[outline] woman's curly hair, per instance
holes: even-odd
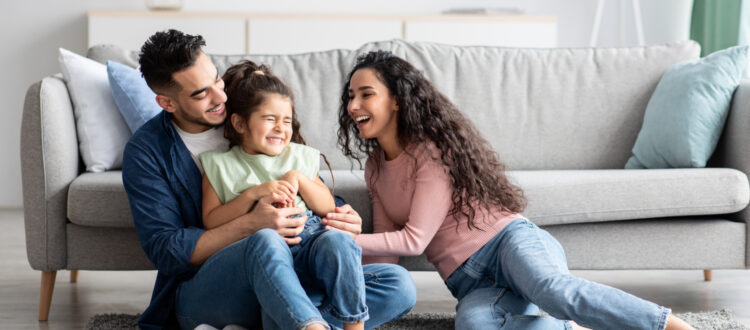
[[[464,215],[469,219],[468,228],[477,228],[475,206],[486,212],[499,209],[506,212],[520,213],[525,207],[526,201],[522,190],[510,182],[505,174],[505,167],[489,144],[481,135],[472,123],[411,64],[387,51],[374,51],[359,56],[355,66],[348,75],[343,91],[339,111],[339,119],[338,142],[344,154],[362,164],[361,160],[380,148],[376,139],[363,139],[359,136],[356,124],[348,112],[351,78],[356,71],[367,68],[373,70],[378,78],[395,98],[398,105],[397,118],[397,131],[399,143],[405,148],[409,143],[425,143],[432,142],[441,153],[440,159],[448,170],[451,180],[453,205],[448,214],[453,216]]]

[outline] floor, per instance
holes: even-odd
[[[147,306],[155,276],[154,271],[80,271],[77,283],[69,283],[69,271],[58,271],[49,318],[46,322],[37,322],[40,279],[40,272],[31,269],[26,259],[23,219],[21,210],[0,210],[0,227],[5,228],[0,233],[0,329],[81,329],[89,317],[99,313],[139,313]],[[715,270],[712,282],[703,282],[702,271],[574,271],[576,275],[595,281],[614,286],[641,297],[672,308],[677,312],[693,312],[726,308],[732,310],[740,322],[750,327],[750,270]],[[419,300],[414,309],[418,312],[437,311],[452,312],[455,302],[435,272],[411,272],[417,284]]]

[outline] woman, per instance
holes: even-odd
[[[575,321],[586,327],[601,329],[693,329],[688,324],[671,314],[670,310],[613,288],[578,278],[569,273],[563,249],[553,237],[520,215],[526,203],[522,190],[510,183],[504,173],[504,167],[488,143],[461,112],[410,64],[388,52],[377,51],[360,56],[343,90],[339,121],[339,143],[346,155],[360,160],[367,154],[365,175],[373,204],[374,234],[357,235],[356,242],[361,246],[367,262],[380,261],[396,262],[398,255],[417,255],[424,252],[437,269],[451,292],[458,300],[456,323],[457,329],[485,329],[491,325],[505,329],[583,329]],[[333,215],[323,221],[330,227],[345,228],[348,222]],[[538,316],[540,308],[554,317]]]

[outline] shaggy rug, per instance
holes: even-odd
[[[416,313],[409,314],[396,321],[378,327],[379,330],[450,330],[454,329],[454,314],[450,313]],[[695,313],[678,313],[677,315],[699,330],[750,330],[750,328],[744,326],[735,320],[731,312],[727,310],[714,311]],[[90,318],[86,324],[85,329],[89,330],[94,329],[118,330],[123,329],[133,330],[138,329],[137,324],[137,319],[138,315],[126,314],[99,314]]]

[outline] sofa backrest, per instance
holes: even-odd
[[[647,103],[663,73],[676,62],[699,58],[699,45],[692,41],[653,46],[621,48],[589,48],[527,49],[491,47],[460,47],[428,43],[409,43],[398,41],[366,44],[360,51],[383,48],[391,50],[417,67],[471,119],[509,167],[520,170],[551,169],[587,169],[622,168],[629,157],[642,122]]]
[[[310,145],[321,150],[336,169],[348,169],[352,165],[341,153],[336,144],[337,114],[345,76],[353,66],[357,54],[379,49],[389,50],[413,64],[471,119],[509,168],[520,170],[549,169],[589,169],[622,168],[630,155],[649,99],[663,73],[674,63],[698,58],[700,49],[698,43],[687,41],[662,45],[619,48],[587,48],[527,49],[477,46],[471,47],[391,40],[367,43],[355,51],[339,50],[290,55],[212,55],[212,59],[222,74],[229,66],[243,59],[268,64],[294,91],[296,108],[302,127],[302,135]],[[107,47],[89,51],[89,56],[100,61],[111,59],[135,66],[137,54]]]

